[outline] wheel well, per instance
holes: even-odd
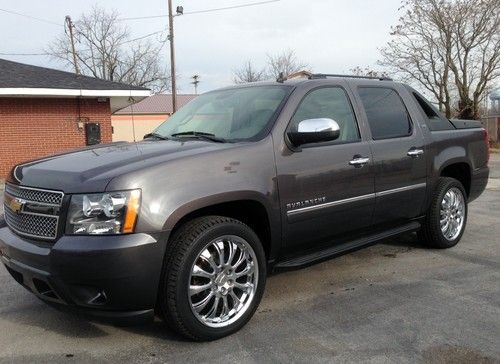
[[[271,240],[270,223],[266,208],[260,202],[249,200],[239,200],[208,206],[192,212],[181,218],[175,225],[172,231],[172,235],[182,225],[196,217],[213,215],[229,217],[236,219],[248,225],[258,236],[262,244],[267,257],[269,257],[271,245]]]
[[[470,192],[471,178],[471,174],[470,167],[465,163],[455,163],[444,168],[441,173],[441,177],[450,177],[455,179],[461,182],[468,196]]]

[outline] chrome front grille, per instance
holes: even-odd
[[[20,234],[29,236],[31,237],[49,239],[55,239],[57,235],[58,217],[41,216],[37,215],[21,214],[14,213],[9,208],[5,208],[5,214],[6,222],[11,229]]]
[[[50,191],[39,189],[24,187],[17,186],[6,184],[5,187],[5,192],[12,196],[20,198],[24,200],[32,202],[36,202],[61,206],[64,193],[55,191]]]
[[[49,240],[53,240],[57,238],[59,222],[59,215],[63,200],[64,194],[60,192],[6,184],[5,189],[4,209],[6,222],[10,229],[21,235],[39,239]]]

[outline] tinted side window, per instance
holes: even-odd
[[[374,140],[400,137],[411,135],[412,127],[409,115],[400,97],[395,90],[387,88],[371,87],[360,87],[359,92],[368,120],[373,138]]]
[[[327,87],[314,90],[309,93],[304,97],[291,120],[289,128],[294,131],[296,131],[300,122],[307,119],[324,118],[329,118],[334,120],[340,125],[340,136],[334,143],[343,143],[356,141],[360,140],[359,131],[352,107],[347,95],[343,89],[339,87]]]
[[[454,128],[449,121],[445,118],[439,115],[437,110],[431,106],[429,102],[420,95],[415,92],[411,93],[415,98],[419,106],[426,117],[426,123],[431,131],[442,130],[449,130]]]

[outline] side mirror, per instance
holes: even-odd
[[[305,144],[331,141],[337,139],[340,135],[340,128],[338,123],[332,119],[326,118],[319,118],[315,119],[307,119],[299,122],[297,131],[291,131],[287,133],[290,142],[296,147]]]

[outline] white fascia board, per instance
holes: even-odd
[[[147,90],[95,90],[65,89],[43,88],[0,88],[0,96],[51,96],[72,97],[76,97],[80,96],[85,97],[147,97],[151,95],[151,91]]]

